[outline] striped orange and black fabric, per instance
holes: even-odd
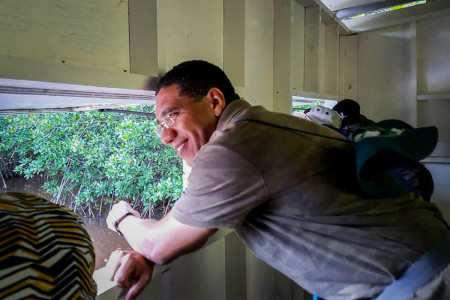
[[[0,195],[0,299],[95,299],[96,291],[96,286],[92,276],[95,266],[95,256],[93,246],[89,236],[77,215],[66,208],[52,203],[44,199],[35,196],[19,193],[5,193]]]

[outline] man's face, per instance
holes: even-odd
[[[190,166],[195,155],[203,145],[207,143],[216,128],[218,117],[215,111],[214,101],[209,93],[199,100],[194,102],[195,99],[187,96],[180,97],[178,93],[178,86],[174,84],[160,90],[156,99],[156,116],[159,123],[164,122],[163,118],[171,115],[175,121],[170,128],[164,128],[161,137],[162,143],[172,146],[177,151],[177,155],[186,161]]]

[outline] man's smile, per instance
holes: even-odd
[[[178,154],[181,154],[179,153],[183,150],[185,143],[186,145],[187,140],[183,142],[182,143],[175,147],[173,148],[176,149]]]

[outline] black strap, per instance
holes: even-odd
[[[343,139],[320,134],[307,131],[290,127],[276,124],[260,120],[247,118],[243,118],[245,119],[240,119],[234,122],[236,123],[246,121],[248,121],[262,124],[278,128],[302,133],[321,137],[344,142],[354,144],[358,144],[355,142],[351,141],[347,139]]]

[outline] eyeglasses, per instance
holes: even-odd
[[[182,112],[182,110],[184,110],[188,108],[191,104],[198,102],[205,97],[204,96],[204,95],[194,99],[193,101],[183,108],[177,111],[171,113],[163,117],[162,120],[154,129],[155,134],[160,138],[162,136],[164,128],[169,129],[167,128],[171,128],[174,124],[177,118]]]

